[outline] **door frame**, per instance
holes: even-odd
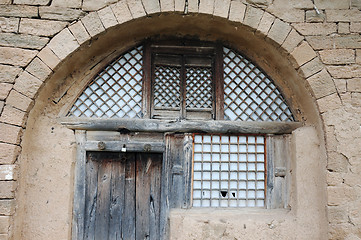
[[[75,135],[77,146],[75,170],[73,207],[72,230],[72,240],[84,240],[85,220],[85,204],[86,200],[85,196],[86,192],[86,166],[87,160],[86,155],[87,151],[98,151],[121,152],[154,153],[163,153],[162,170],[161,196],[160,228],[160,234],[164,239],[168,239],[168,220],[169,206],[167,196],[168,189],[167,166],[169,166],[165,152],[164,134],[120,134],[120,132],[111,131],[107,132],[103,131],[94,131],[76,130]]]

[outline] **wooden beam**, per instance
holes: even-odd
[[[131,132],[171,132],[194,133],[241,133],[248,134],[246,133],[267,134],[283,134],[290,133],[303,125],[301,122],[262,122],[240,121],[210,120],[206,121],[174,120],[142,119],[101,119],[79,118],[60,118],[59,122],[69,128],[75,130],[109,131],[119,131],[124,133]]]

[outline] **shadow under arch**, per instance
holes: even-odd
[[[163,38],[170,37],[188,37],[208,41],[221,41],[241,52],[264,70],[281,89],[289,105],[294,111],[298,119],[303,122],[305,126],[311,126],[316,129],[318,141],[321,146],[321,159],[325,162],[324,151],[323,126],[312,91],[307,82],[298,72],[291,55],[284,50],[272,40],[261,34],[250,27],[221,18],[203,14],[194,14],[184,15],[176,13],[162,13],[140,18],[112,27],[90,39],[72,53],[54,69],[53,75],[49,77],[39,92],[33,108],[30,112],[27,124],[27,129],[23,137],[19,179],[19,189],[17,194],[18,208],[15,216],[14,239],[33,238],[35,228],[37,239],[48,239],[45,237],[60,235],[70,239],[71,217],[75,153],[74,135],[72,131],[60,125],[57,119],[64,111],[81,90],[84,85],[100,70],[116,57],[127,49],[150,37]],[[49,230],[39,229],[40,221],[31,221],[32,212],[38,213],[41,209],[45,209],[43,214],[55,215],[60,216],[56,222],[62,226]],[[53,174],[54,179],[63,180],[62,184],[48,184],[46,175]],[[52,194],[52,189],[60,186],[64,188]],[[39,205],[35,204],[41,199],[48,199],[51,204],[42,201]],[[323,162],[318,165],[317,171],[323,171]],[[325,193],[321,193],[323,205],[325,200]],[[64,205],[58,210],[53,210],[59,205]],[[320,181],[322,185],[325,179],[321,176]],[[21,225],[26,227],[20,231]],[[61,228],[66,230],[63,232],[58,230]]]

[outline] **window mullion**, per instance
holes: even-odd
[[[222,45],[218,43],[216,47],[216,51],[215,58],[213,82],[214,82],[214,97],[215,120],[224,120],[224,89],[223,68],[223,52]]]
[[[143,75],[144,73],[143,80],[144,78],[143,85],[143,94],[142,103],[143,119],[147,119],[151,118],[152,96],[152,73],[153,67],[151,63],[152,61],[152,55],[151,50],[150,43],[151,42],[147,41],[144,45],[144,51],[143,68],[144,70]]]
[[[181,95],[180,97],[181,103],[180,109],[181,113],[180,112],[181,119],[185,119],[186,117],[186,80],[186,72],[185,61],[185,57],[183,54],[182,58],[181,69],[180,89]]]

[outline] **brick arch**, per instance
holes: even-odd
[[[113,28],[125,23],[148,17],[156,17],[160,14],[173,14],[177,15],[184,14],[185,6],[178,0],[173,6],[172,2],[159,6],[158,1],[148,1],[144,0],[142,4],[140,1],[121,1],[89,14],[64,29],[54,36],[46,46],[38,53],[31,52],[28,57],[33,58],[15,81],[14,89],[10,93],[5,102],[5,106],[0,119],[4,135],[1,140],[12,147],[7,150],[12,161],[9,165],[9,172],[14,173],[9,180],[16,179],[15,175],[16,166],[14,162],[20,152],[21,135],[26,127],[27,116],[31,109],[43,85],[50,79],[54,72],[61,68],[63,63],[72,57],[77,51],[81,51],[83,46],[107,33]],[[289,24],[262,9],[247,5],[237,1],[229,1],[217,0],[208,5],[205,0],[198,6],[189,3],[186,14],[197,16],[206,15],[210,18],[219,18],[229,22],[230,24],[241,25],[255,34],[259,34],[273,45],[279,47],[294,69],[299,70],[310,86],[310,93],[316,100],[335,92],[336,90],[331,77],[323,67],[316,53],[304,38]],[[324,85],[319,85],[320,79]]]

